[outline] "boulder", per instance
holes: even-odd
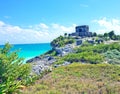
[[[65,45],[65,47],[57,48],[55,48],[55,50],[58,56],[64,56],[70,53],[73,53],[74,51],[72,45],[68,44],[69,45]]]
[[[52,68],[49,66],[42,64],[40,65],[36,64],[38,65],[33,65],[32,68],[32,72],[37,73],[35,74],[40,75],[43,71],[48,70],[52,71]]]
[[[37,56],[33,58],[26,61],[26,63],[30,63],[35,62],[41,60],[41,57]]]
[[[32,72],[37,74],[38,75],[44,71],[47,70],[51,70],[51,64],[52,64],[57,60],[55,58],[51,56],[46,55],[41,57],[36,56],[36,57],[31,59],[26,62],[27,63],[32,63]]]

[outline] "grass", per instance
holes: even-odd
[[[50,73],[46,75],[42,78],[38,80],[37,80],[35,84],[26,88],[23,91],[22,89],[22,93],[27,94],[119,94],[120,90],[120,66],[105,64],[86,64],[74,63],[68,66],[62,66],[58,68],[56,68]]]

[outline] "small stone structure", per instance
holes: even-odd
[[[82,37],[92,37],[92,32],[89,32],[89,26],[87,25],[84,25],[80,26],[76,26],[75,28],[76,30],[77,31],[71,34],[69,34],[69,36],[73,36]]]

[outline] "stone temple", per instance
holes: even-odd
[[[69,36],[73,36],[84,37],[91,37],[92,36],[92,32],[89,32],[89,26],[87,25],[84,25],[80,26],[76,26],[75,29],[77,31],[71,34],[69,34]]]

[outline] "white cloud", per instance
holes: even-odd
[[[51,24],[52,28],[58,31],[60,31],[64,33],[66,33],[64,32],[70,33],[75,31],[75,28],[76,24],[71,25],[73,26],[68,27],[57,24],[52,24],[52,26]]]
[[[52,40],[60,35],[63,35],[65,33],[69,33],[74,32],[74,29],[76,25],[74,23],[73,25],[68,27],[61,25],[57,24],[53,24],[47,25],[44,23],[42,23],[35,25],[28,26],[28,28],[23,28],[19,26],[15,26],[8,24],[7,24],[2,21],[0,21],[0,44],[5,44],[3,43],[9,42],[13,44],[29,43],[41,43],[48,42],[52,41]]]
[[[46,24],[42,23],[40,23],[39,26],[44,29],[48,29],[49,28]]]
[[[97,33],[101,33],[110,32],[111,30],[115,30],[113,31],[117,34],[120,34],[120,20],[118,19],[113,19],[115,18],[111,19],[107,19],[105,16],[104,18],[97,20],[93,20],[92,22],[97,24],[98,25],[98,29],[96,31]]]
[[[5,25],[5,23],[1,21],[0,22],[0,27]]]

